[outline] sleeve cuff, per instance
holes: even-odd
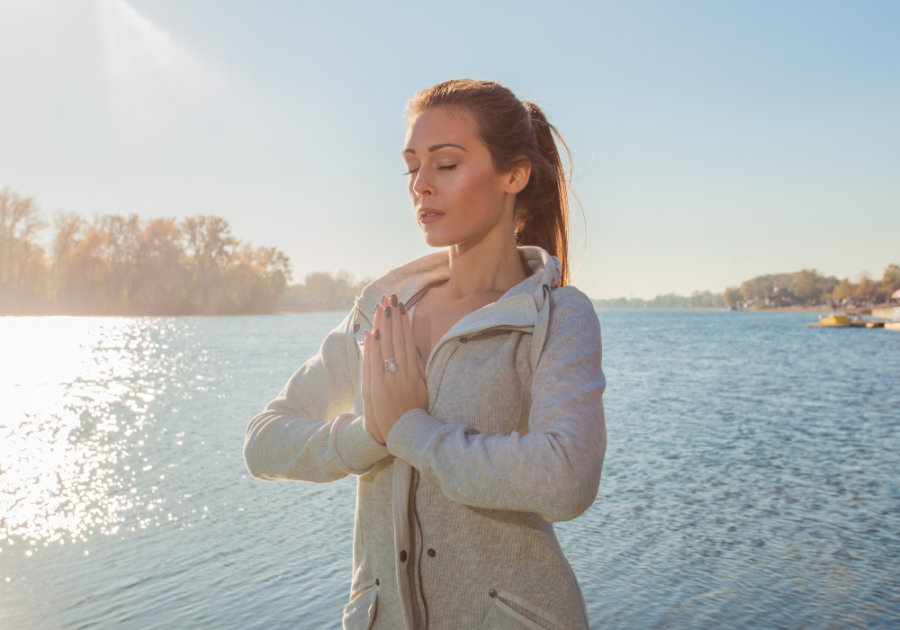
[[[349,422],[345,421],[338,432],[336,447],[343,469],[352,474],[361,474],[367,471],[377,462],[390,454],[386,446],[379,444],[364,426],[363,416],[352,416]]]
[[[404,460],[416,469],[421,471],[424,463],[427,444],[437,431],[445,425],[420,408],[414,408],[403,414],[392,427],[386,439],[388,451],[394,456]]]

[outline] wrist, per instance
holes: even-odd
[[[363,416],[363,425],[377,443],[381,445],[386,445],[386,441],[381,432],[376,422],[372,421],[369,416]]]

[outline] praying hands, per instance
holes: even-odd
[[[385,296],[376,308],[372,331],[366,331],[364,343],[362,374],[362,392],[364,411],[364,425],[379,444],[386,444],[386,439],[395,422],[410,409],[417,408],[428,409],[428,394],[424,376],[425,365],[417,350],[412,334],[410,318],[404,304],[398,301],[396,294],[392,294],[389,299]]]

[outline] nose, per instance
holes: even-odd
[[[411,186],[412,191],[420,198],[433,195],[435,192],[434,187],[427,173],[426,174],[427,168],[421,167],[415,174]]]

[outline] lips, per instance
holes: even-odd
[[[420,223],[430,223],[438,220],[443,217],[445,213],[435,209],[431,208],[422,208],[418,213],[418,218]]]

